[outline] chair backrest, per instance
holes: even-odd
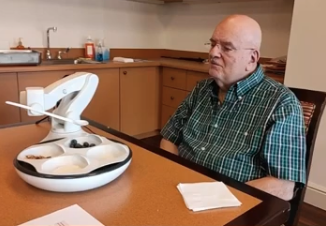
[[[303,109],[304,116],[306,128],[307,155],[306,161],[307,177],[307,182],[308,182],[314,149],[315,143],[320,122],[325,106],[326,97],[326,93],[317,91],[307,90],[295,88],[290,88],[300,101]],[[297,225],[298,223],[299,217],[307,186],[301,187],[298,185],[296,185],[296,192],[294,197],[291,201],[290,217],[285,225],[290,226]]]

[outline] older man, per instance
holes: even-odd
[[[242,15],[232,15],[223,20],[216,28],[210,40],[210,65],[209,72],[210,78],[200,82],[184,100],[162,130],[161,148],[228,176],[286,200],[293,198],[294,182],[306,183],[305,159],[306,153],[305,126],[300,102],[288,88],[265,76],[259,62],[262,33],[259,24],[249,17]]]

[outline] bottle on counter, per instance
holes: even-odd
[[[103,60],[103,50],[102,43],[103,42],[99,41],[96,48],[95,60],[99,62],[102,62]]]
[[[104,41],[105,40],[102,41],[103,47],[103,61],[109,61],[110,57],[110,49],[109,48],[105,46]]]
[[[18,45],[17,44],[16,49],[25,49],[25,48],[22,43],[22,38],[19,38]]]
[[[91,37],[89,36],[88,35],[87,42],[85,44],[85,58],[87,58],[94,59],[95,57],[95,46],[93,41]]]
[[[95,60],[101,62],[105,62],[109,61],[110,55],[109,49],[105,47],[104,42],[103,40],[100,40],[97,45],[96,50],[96,55]]]

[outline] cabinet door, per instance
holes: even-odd
[[[18,75],[18,85],[19,91],[25,91],[26,86],[27,87],[34,87],[39,86],[44,88],[49,85],[56,81],[61,79],[63,76],[68,75],[74,73],[74,71],[66,70],[68,71],[48,71],[26,72],[19,72]],[[36,121],[45,117],[45,115],[43,116],[28,116],[27,112],[28,111],[24,109],[20,109],[21,115],[21,121],[23,122],[27,122]]]
[[[199,81],[209,78],[209,74],[207,73],[198,72],[194,71],[187,71],[187,75],[186,90],[188,91],[192,91]]]
[[[19,108],[5,104],[5,101],[8,101],[19,102],[18,97],[17,75],[16,73],[0,73],[0,125],[6,125],[20,122],[20,115]]]
[[[163,128],[175,112],[178,109],[168,106],[162,105],[162,109],[161,124],[161,129]]]
[[[120,128],[122,132],[132,136],[142,135],[153,132],[160,129],[160,83],[159,69],[156,67],[148,67],[144,68],[120,68],[120,86],[121,92],[120,91],[121,116],[121,126]]]
[[[185,89],[186,87],[186,78],[187,80],[186,70],[179,69],[169,68],[164,67],[162,71],[163,77],[163,85],[169,87],[180,89]]]
[[[99,84],[95,94],[93,98],[90,103],[84,111],[83,116],[99,123],[117,130],[120,130],[120,119],[119,90],[119,69],[88,69],[84,71],[96,74],[99,78]]]

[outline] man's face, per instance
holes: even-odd
[[[216,28],[210,41],[211,44],[209,53],[210,59],[210,64],[209,73],[211,77],[213,77],[221,88],[229,86],[240,80],[245,76],[248,65],[250,61],[252,49],[248,48],[242,40],[242,38],[236,30],[221,25]]]

